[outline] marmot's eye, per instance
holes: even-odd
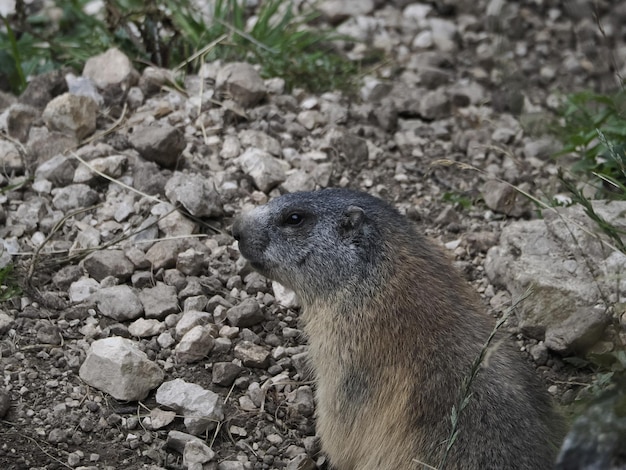
[[[283,221],[285,225],[289,225],[294,226],[300,225],[303,221],[304,219],[304,215],[298,212],[293,212],[289,213],[285,216]]]

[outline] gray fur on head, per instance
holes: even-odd
[[[320,191],[287,194],[241,216],[233,225],[233,234],[239,241],[240,252],[251,262],[253,267],[268,277],[288,286],[298,293],[302,300],[319,295],[330,295],[335,292],[362,288],[364,279],[378,276],[384,249],[381,245],[382,232],[398,224],[406,226],[407,222],[396,210],[381,200],[360,192],[343,189],[328,189]]]

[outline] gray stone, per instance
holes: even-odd
[[[176,451],[180,454],[183,454],[186,444],[190,442],[194,442],[203,443],[202,439],[199,438],[190,434],[175,430],[173,430],[168,432],[166,443],[167,447]]]
[[[121,322],[136,319],[142,315],[144,311],[143,305],[133,289],[126,285],[119,285],[100,289],[90,298],[95,302],[98,309],[101,314]]]
[[[336,25],[351,17],[356,17],[360,15],[367,15],[373,11],[375,4],[374,0],[324,0],[316,5],[317,7],[322,13],[329,23]]]
[[[54,207],[65,212],[77,209],[85,208],[95,204],[99,198],[98,193],[85,184],[73,184],[68,186],[54,190],[53,192],[54,196],[52,202]]]
[[[194,327],[200,325],[200,326],[205,325],[212,322],[212,316],[209,312],[189,310],[184,312],[179,320],[176,325],[176,336],[181,339],[186,333]]]
[[[183,465],[188,466],[188,467],[194,464],[203,464],[209,462],[215,458],[215,452],[208,446],[205,443],[196,441],[190,441],[185,445],[183,453]]]
[[[89,255],[83,262],[83,266],[90,276],[100,282],[107,276],[113,276],[121,281],[125,281],[129,279],[133,273],[135,268],[132,262],[127,258],[122,250],[98,250]]]
[[[86,278],[79,279],[71,283],[68,290],[70,301],[73,303],[79,303],[84,301],[90,298],[100,287],[99,283],[95,279],[84,277]]]
[[[255,325],[265,320],[265,317],[259,304],[255,299],[246,298],[239,304],[229,309],[227,313],[227,318],[232,326],[243,327],[247,327]]]
[[[527,213],[530,208],[528,200],[522,195],[510,184],[505,182],[494,180],[488,180],[483,186],[481,193],[486,205],[491,209],[496,212],[502,213],[514,217],[520,217]]]
[[[9,315],[5,312],[1,310],[0,311],[0,337],[6,333],[10,328],[12,328],[14,321],[13,317]]]
[[[183,132],[176,128],[165,123],[161,123],[139,128],[129,136],[131,145],[138,151],[143,158],[167,168],[175,167],[186,145]]]
[[[451,115],[451,102],[450,98],[443,88],[442,88],[427,92],[423,95],[420,101],[419,110],[420,114],[424,119],[431,120],[435,120],[447,118]]]
[[[289,407],[298,414],[307,417],[311,417],[315,410],[315,408],[313,392],[310,386],[306,385],[297,388],[295,391],[291,393],[288,399]]]
[[[532,286],[532,293],[516,310],[519,317],[519,324],[523,333],[539,340],[546,339],[546,346],[562,352],[588,350],[600,336],[607,321],[605,313],[606,308],[604,292],[626,292],[626,281],[619,275],[626,270],[626,256],[607,247],[602,241],[603,235],[596,235],[598,229],[579,206],[544,210],[542,220],[520,221],[505,227],[500,237],[500,244],[489,249],[485,262],[485,271],[492,283],[505,286],[515,299]],[[620,228],[626,225],[623,214],[626,209],[626,202],[614,202],[593,201],[594,210],[604,219]],[[619,301],[626,300],[624,294],[619,294]],[[620,279],[616,290],[615,279]]]
[[[187,276],[196,276],[205,271],[207,262],[206,254],[191,248],[179,254],[176,264],[176,269]]]
[[[215,188],[215,184],[212,180],[197,174],[187,174],[179,172],[175,172],[165,185],[165,193],[170,202],[175,205],[180,204],[192,215],[199,217],[217,217],[223,215],[223,209],[220,197]]]
[[[19,97],[19,101],[24,104],[37,108],[42,109],[55,97],[67,91],[67,85],[64,76],[67,70],[59,69],[53,71],[30,77],[28,84],[26,88]]]
[[[57,131],[75,136],[80,141],[94,132],[96,128],[96,119],[98,107],[96,102],[91,98],[84,96],[78,96],[66,93],[55,98],[49,102],[43,112],[42,116],[47,127],[51,130]]]
[[[162,322],[158,320],[154,319],[149,319],[139,318],[129,325],[128,328],[129,333],[133,336],[142,338],[155,336],[161,333],[166,329],[166,325]]]
[[[212,382],[218,385],[226,387],[230,387],[238,376],[242,369],[240,366],[232,362],[218,362],[213,364],[212,375]]]
[[[249,341],[242,341],[236,345],[234,351],[235,357],[241,360],[244,366],[256,368],[265,368],[269,364],[270,352],[261,346],[259,346]]]
[[[282,149],[280,143],[276,139],[261,131],[249,129],[245,129],[238,134],[240,144],[246,147],[250,147],[260,149],[273,155],[279,158],[282,154]]]
[[[186,382],[180,378],[163,383],[158,389],[155,398],[158,403],[183,414],[185,427],[189,433],[196,435],[201,435],[207,431],[215,428],[218,422],[224,419],[222,398],[214,392],[205,389],[198,385]]]
[[[161,409],[157,407],[150,410],[150,417],[149,415],[150,423],[150,429],[157,430],[162,428],[168,425],[173,422],[176,417],[176,413],[172,411],[166,411]]]
[[[90,183],[101,178],[95,171],[102,173],[113,178],[120,178],[125,170],[127,163],[127,157],[123,155],[110,155],[112,156],[96,158],[88,162],[93,171],[85,165],[81,164],[74,173],[73,180],[74,183]]]
[[[230,63],[219,69],[216,79],[216,88],[223,93],[228,94],[231,99],[245,108],[251,107],[257,104],[265,97],[267,90],[264,82],[255,68],[251,65],[247,63]]]
[[[179,311],[177,294],[175,286],[169,286],[159,282],[155,287],[143,289],[139,294],[139,298],[143,305],[146,318],[153,318],[162,320],[168,315]]]
[[[283,191],[288,193],[300,191],[311,191],[315,189],[316,183],[315,178],[310,174],[304,171],[300,170],[297,170],[290,172],[285,180],[280,186]]]
[[[306,454],[299,454],[292,458],[286,466],[286,470],[316,470],[318,467],[314,461]]]
[[[203,359],[210,353],[214,346],[215,341],[211,334],[210,330],[200,325],[197,325],[189,330],[181,339],[175,350],[175,356],[177,361],[183,363],[192,363]]]
[[[0,419],[4,419],[7,414],[11,404],[10,395],[4,388],[0,388]]]
[[[300,305],[296,295],[294,291],[285,287],[281,284],[275,281],[272,281],[272,290],[277,303],[287,308],[296,308]]]
[[[252,148],[248,148],[237,160],[243,172],[252,178],[254,185],[260,190],[266,193],[278,185],[285,181],[286,177],[284,163],[261,149]]]
[[[48,180],[57,186],[66,186],[72,182],[76,161],[61,154],[58,154],[44,162],[35,169],[35,178],[38,180],[43,179]]]
[[[432,33],[432,41],[437,49],[443,52],[451,52],[457,49],[457,25],[452,21],[434,17],[429,19],[429,22]]]
[[[79,143],[74,135],[68,135],[55,131],[50,131],[45,127],[32,128],[28,140],[27,147],[29,160],[35,162],[42,162],[54,156],[65,152],[76,147]],[[70,181],[74,174],[69,175]]]
[[[112,395],[115,399],[127,401],[142,400],[146,398],[149,392],[163,382],[164,374],[158,365],[148,359],[145,353],[141,351],[133,341],[119,337],[110,337],[93,342],[85,360],[79,370],[79,375],[88,385]]]
[[[120,93],[137,83],[139,75],[134,68],[130,59],[123,53],[114,47],[105,52],[96,56],[90,58],[86,61],[82,75],[92,80],[98,88],[115,94]]]
[[[174,268],[179,254],[189,248],[186,241],[181,239],[175,239],[173,240],[165,240],[157,242],[147,251],[145,257],[152,264],[152,268],[154,271],[164,268],[162,269]]]
[[[167,203],[155,204],[150,213],[158,218],[157,227],[164,233],[166,237],[182,237],[190,235],[198,230],[197,224],[188,217],[182,214],[174,205]]]
[[[4,173],[9,174],[13,173],[17,175],[23,174],[25,169],[24,162],[16,146],[11,142],[7,140],[0,140],[0,167]]]
[[[32,124],[40,115],[40,111],[33,107],[20,103],[15,103],[9,108],[7,118],[7,131],[9,135],[23,143],[27,142]]]

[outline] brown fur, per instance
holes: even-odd
[[[317,429],[323,449],[338,470],[386,470],[424,468],[420,462],[439,469],[451,430],[451,412],[458,404],[466,378],[491,331],[493,321],[483,312],[474,294],[441,252],[421,237],[395,210],[360,193],[333,191],[332,204],[314,193],[304,206],[298,205],[297,194],[284,199],[286,207],[308,207],[302,212],[317,223],[331,223],[337,196],[346,198],[346,207],[361,203],[366,217],[360,226],[359,211],[335,215],[340,228],[320,231],[304,227],[299,232],[288,227],[273,233],[264,233],[267,223],[279,224],[270,205],[237,221],[234,231],[243,253],[264,273],[294,288],[303,301],[303,320],[317,385]],[[506,340],[498,342],[473,382],[468,405],[460,414],[457,436],[444,469],[509,469],[532,470],[552,468],[562,433],[561,423],[534,372]],[[319,278],[329,277],[327,284],[297,272],[313,268]],[[322,252],[337,233],[335,252]],[[344,261],[349,259],[358,275],[350,276]],[[305,241],[290,251],[287,244],[296,239]],[[272,251],[280,252],[280,243],[285,243],[284,256],[275,256]],[[306,254],[291,263],[291,257],[303,250]],[[367,264],[367,269],[355,265],[355,259]],[[283,263],[290,269],[283,273]]]

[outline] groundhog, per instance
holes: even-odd
[[[508,339],[499,339],[486,356],[468,391],[465,386],[473,365],[493,329],[493,322],[480,306],[477,297],[443,253],[423,237],[409,221],[390,205],[368,194],[344,189],[328,189],[319,191],[287,194],[238,217],[232,229],[242,255],[262,274],[296,291],[302,305],[303,330],[308,338],[310,359],[316,382],[316,423],[321,445],[333,468],[340,470],[392,470],[426,468],[449,469],[518,469],[535,470],[552,468],[564,429],[541,382]],[[458,419],[454,434],[452,422],[454,414]],[[465,396],[466,406],[458,406]]]

